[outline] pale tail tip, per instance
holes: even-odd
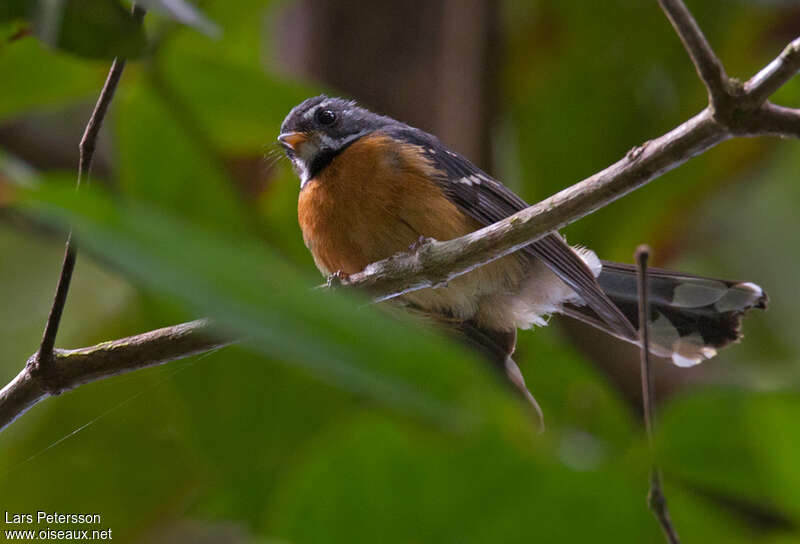
[[[677,353],[673,353],[671,357],[672,361],[675,365],[679,367],[686,368],[694,366],[705,360],[701,357],[697,358],[689,358]]]
[[[721,312],[734,311],[743,311],[752,308],[766,308],[767,298],[762,288],[756,284],[751,282],[743,282],[734,285],[716,302],[714,306],[716,310]]]
[[[671,359],[674,364],[679,367],[686,368],[694,366],[708,359],[712,358],[717,354],[717,350],[708,346],[703,346],[695,356],[688,356],[675,352],[671,355]]]
[[[763,296],[763,289],[758,285],[751,282],[744,282],[736,285],[743,289],[751,290],[755,293],[757,297]]]

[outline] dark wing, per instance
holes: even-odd
[[[420,146],[425,154],[444,175],[439,182],[446,195],[463,212],[484,225],[493,224],[529,206],[526,202],[502,184],[481,170],[464,157],[447,149],[438,139],[424,132],[405,126],[394,126],[385,130],[389,135],[415,145]],[[636,338],[636,330],[620,310],[603,292],[590,269],[559,235],[551,233],[520,250],[542,261],[563,281],[571,288],[610,326],[622,336]]]

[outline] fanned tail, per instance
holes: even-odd
[[[702,277],[649,267],[648,276],[650,311],[650,351],[658,356],[671,358],[676,365],[685,367],[692,366],[714,356],[719,349],[741,338],[741,319],[745,312],[753,308],[766,309],[768,298],[762,288],[752,282],[738,282]],[[638,323],[637,288],[637,274],[634,266],[606,261],[602,261],[602,270],[597,279],[602,289],[632,323]],[[589,307],[567,304],[564,308],[564,313],[632,343],[638,343],[638,338],[611,330]]]

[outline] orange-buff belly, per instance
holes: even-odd
[[[379,134],[365,137],[351,145],[331,162],[317,177],[309,181],[299,193],[298,217],[304,240],[321,272],[326,275],[340,271],[351,274],[361,271],[369,264],[406,250],[422,235],[444,241],[477,230],[481,225],[461,212],[432,180],[438,173],[431,164],[411,146],[399,146],[387,137]],[[456,279],[447,288],[419,290],[405,295],[404,299],[423,309],[463,319],[474,317],[482,298],[513,290],[523,273],[523,265],[517,257],[506,257]]]

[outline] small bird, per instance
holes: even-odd
[[[529,206],[524,200],[462,156],[448,149],[435,136],[386,116],[377,115],[349,100],[323,96],[311,97],[292,109],[282,124],[279,139],[300,179],[298,218],[306,246],[323,275],[357,273],[371,263],[408,250],[422,237],[444,240],[456,238],[503,219]],[[637,278],[634,266],[600,260],[591,250],[570,245],[555,231],[520,250],[456,278],[446,286],[413,291],[400,297],[405,305],[450,326],[497,364],[521,390],[525,384],[512,358],[517,330],[546,325],[550,315],[560,313],[583,321],[628,342],[639,344],[637,308]],[[714,356],[718,349],[740,339],[740,317],[751,308],[766,308],[767,296],[755,283],[720,280],[649,268],[650,349],[655,355],[670,358],[676,365],[688,367]]]

